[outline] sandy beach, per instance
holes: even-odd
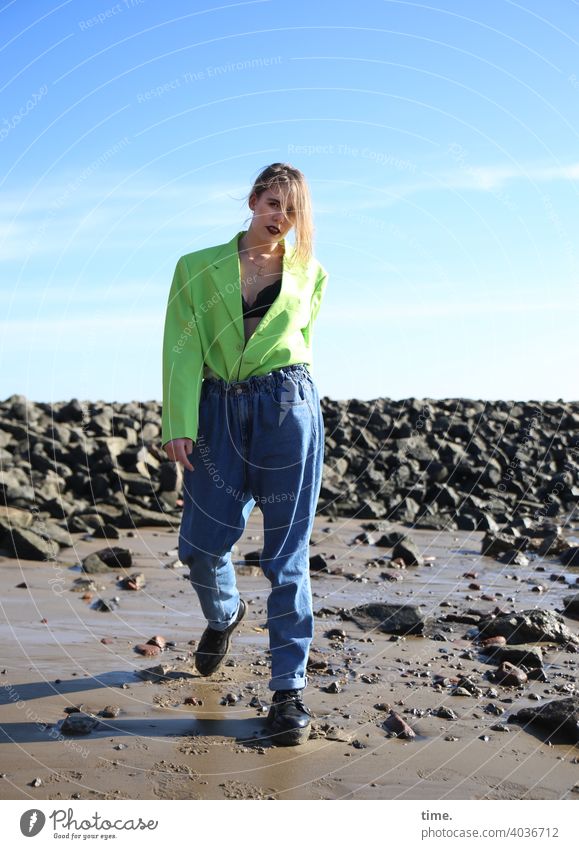
[[[270,701],[265,602],[269,587],[258,565],[247,564],[243,555],[261,548],[262,515],[256,507],[235,552],[239,590],[249,604],[248,614],[234,636],[228,662],[210,679],[197,675],[192,656],[204,625],[187,571],[176,559],[177,527],[122,530],[114,544],[132,551],[132,569],[88,575],[80,571],[80,560],[107,543],[77,532],[73,547],[61,551],[54,563],[1,558],[0,799],[577,799],[579,746],[530,726],[508,723],[511,712],[575,692],[577,654],[568,647],[543,642],[545,680],[529,680],[522,688],[493,684],[485,677],[498,666],[474,643],[468,622],[441,621],[441,617],[474,609],[490,614],[496,607],[559,610],[579,571],[536,556],[525,566],[505,565],[480,554],[483,532],[395,528],[409,534],[426,560],[422,565],[394,569],[386,549],[356,540],[366,522],[352,519],[317,517],[309,554],[322,554],[328,569],[311,573],[317,632],[312,647],[306,702],[314,713],[312,737],[304,746],[274,747],[264,735],[264,720]],[[424,635],[400,637],[375,629],[365,630],[339,612],[376,601],[418,605],[437,625]],[[95,715],[99,723],[86,735],[66,736],[59,732],[68,707]],[[416,732],[413,740],[390,736],[383,724],[393,708]],[[451,695],[447,680],[462,674],[477,682],[483,695]],[[157,634],[170,644],[155,657],[143,657],[134,650]],[[137,592],[119,588],[118,578],[139,571],[145,583]],[[95,581],[88,597],[73,584],[80,577]],[[93,608],[96,599],[119,599],[107,613]],[[456,719],[433,714],[441,708],[450,708]],[[577,635],[577,621],[564,619],[570,631]],[[567,572],[566,580],[550,580],[551,573]],[[576,542],[578,529],[570,526],[565,533]],[[477,574],[474,590],[466,573]],[[98,715],[107,706],[111,716]]]

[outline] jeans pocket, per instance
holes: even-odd
[[[308,387],[305,381],[298,381],[287,376],[280,382],[276,382],[272,389],[272,394],[275,402],[283,408],[288,408],[296,406],[300,406],[308,403]]]
[[[297,428],[305,429],[311,428],[315,438],[317,438],[318,430],[318,418],[315,409],[316,403],[314,397],[314,390],[307,379],[286,376],[281,382],[274,385],[271,391],[273,400],[278,412],[278,423],[281,427],[285,420],[289,424],[290,419]]]

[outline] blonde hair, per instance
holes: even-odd
[[[294,220],[295,236],[295,244],[294,259],[297,263],[307,265],[313,256],[313,243],[314,227],[310,191],[305,177],[301,171],[286,163],[273,163],[263,169],[256,179],[246,199],[247,202],[255,192],[258,199],[263,192],[274,187],[280,188],[280,202],[283,213],[290,220]],[[287,209],[293,207],[294,212],[288,215]]]

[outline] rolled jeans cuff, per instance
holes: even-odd
[[[297,689],[304,689],[308,684],[309,679],[307,675],[302,677],[280,678],[281,677],[272,678],[269,683],[269,689],[273,691]]]

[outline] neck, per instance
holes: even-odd
[[[260,238],[256,238],[255,234],[250,229],[240,238],[240,247],[254,256],[261,254],[271,256],[275,254],[283,254],[283,247],[282,242],[274,239],[269,240],[265,242]]]

